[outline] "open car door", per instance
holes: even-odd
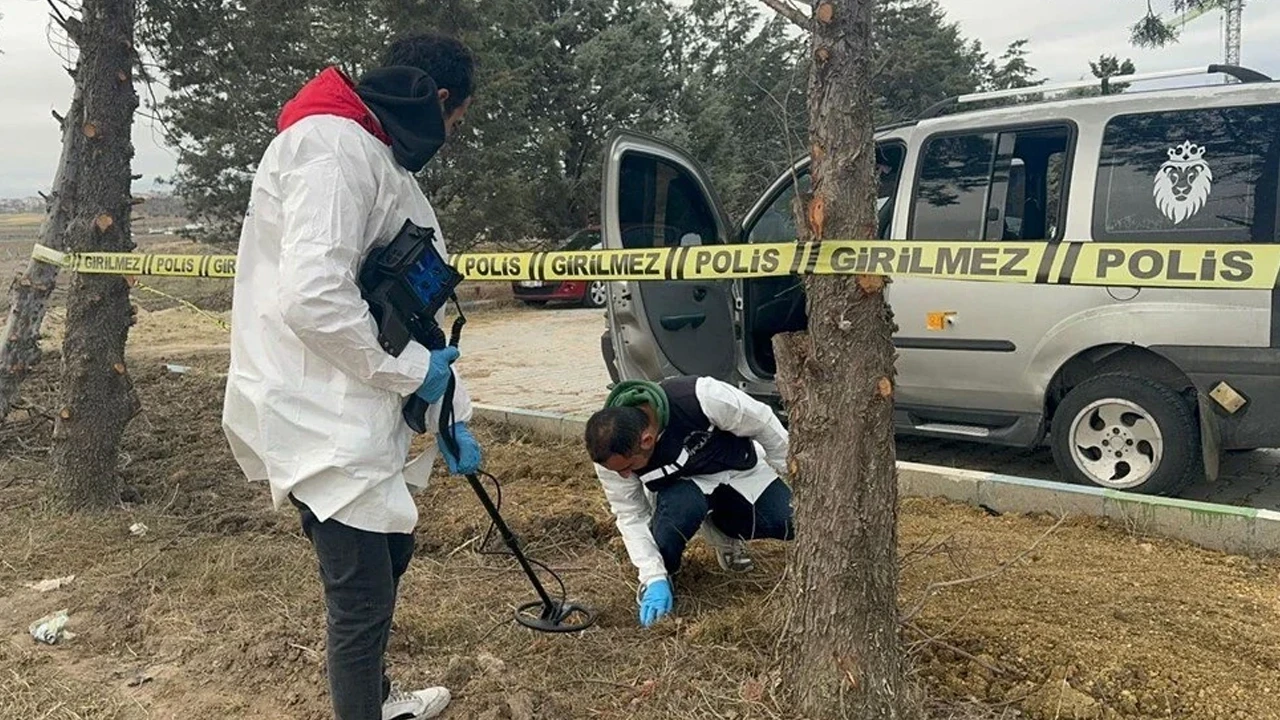
[[[705,375],[736,383],[737,351],[732,280],[611,282],[608,318],[620,378],[657,380],[674,375]],[[680,150],[652,137],[618,132],[609,138],[603,169],[601,221],[605,249],[696,246],[727,243],[735,237],[709,182],[695,161]]]

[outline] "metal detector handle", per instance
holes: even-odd
[[[409,397],[402,409],[402,418],[416,434],[426,434],[426,418],[430,404],[415,394]],[[447,382],[446,391],[441,401],[440,428],[441,432],[451,424],[452,414],[452,403],[456,385],[456,377],[450,367],[450,374]],[[465,323],[465,317],[459,315],[452,327],[449,345],[456,348],[459,344],[462,327]],[[456,438],[449,433],[446,440],[452,453],[457,457],[458,449]],[[437,337],[443,337],[442,332]]]

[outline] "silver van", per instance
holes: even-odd
[[[1133,492],[1171,494],[1198,477],[1216,478],[1221,451],[1280,446],[1280,319],[1273,290],[1193,290],[970,282],[898,276],[886,291],[898,324],[896,422],[898,432],[1022,447],[1049,444],[1062,474],[1071,481]],[[915,121],[877,131],[879,238],[896,240],[1047,241],[1277,243],[1280,218],[1280,84],[1257,72],[1232,66],[1212,67],[1123,77],[1127,85],[1185,75],[1226,75],[1227,83],[1096,95],[1097,81],[1038,88],[1036,93],[1094,88],[1094,96],[992,107],[993,101],[1028,93],[1024,90],[962,97],[940,103]],[[736,280],[611,283],[603,351],[614,377],[655,379],[678,374],[709,375],[731,382],[778,407],[771,336],[806,327],[805,301],[798,277]],[[610,248],[778,242],[796,239],[791,203],[796,180],[807,185],[807,157],[776,181],[738,224],[723,215],[711,183],[694,158],[658,139],[620,131],[607,142],[602,191],[603,244]],[[988,107],[949,112],[975,101]]]

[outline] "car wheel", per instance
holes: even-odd
[[[590,308],[600,308],[605,306],[608,296],[608,291],[604,281],[594,281],[589,284],[584,293],[583,302],[584,306]]]
[[[1117,373],[1098,376],[1081,383],[1070,391],[1056,410],[1052,421],[1051,442],[1055,462],[1062,473],[1076,483],[1145,494],[1172,494],[1197,478],[1203,472],[1199,428],[1194,406],[1168,386],[1140,375]]]

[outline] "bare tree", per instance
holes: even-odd
[[[32,260],[22,274],[13,280],[10,289],[10,306],[4,332],[0,339],[0,421],[7,417],[18,397],[21,385],[41,356],[39,334],[58,275],[58,268],[53,265]],[[65,116],[53,113],[54,120],[60,124],[62,131],[62,150],[51,193],[46,196],[46,213],[39,235],[39,243],[62,251],[68,248],[68,229],[90,140],[83,131],[84,109],[81,81],[75,80],[70,108]],[[64,26],[71,22],[60,7],[50,0],[55,21]],[[67,71],[76,79],[77,69],[68,66]]]
[[[132,123],[138,101],[132,77],[137,58],[134,42],[136,0],[84,0],[78,13],[66,0],[48,0],[54,18],[79,55],[70,71],[75,83],[69,115],[57,118],[63,127],[63,148],[40,239],[51,246],[75,252],[109,251],[126,252],[135,248],[130,238]],[[124,427],[138,409],[138,401],[124,363],[125,340],[133,319],[127,282],[121,276],[77,274],[69,282],[66,327],[62,353],[62,379],[53,446],[55,477],[53,504],[68,510],[106,507],[118,503],[117,451]],[[8,411],[29,368],[39,359],[38,334],[56,278],[56,268],[33,263],[13,284],[11,309],[0,351],[0,410]]]
[[[918,716],[918,706],[906,682],[897,603],[897,473],[892,419],[895,351],[891,340],[896,328],[883,291],[887,279],[879,276],[807,276],[808,331],[775,336],[779,389],[788,408],[798,536],[791,548],[787,571],[790,605],[782,639],[784,681],[797,715],[809,718],[899,719]],[[808,240],[875,238],[875,209],[872,32],[875,0],[814,0],[809,16],[785,0],[763,1],[810,32],[809,133],[812,187],[808,196],[797,195],[797,225]]]

